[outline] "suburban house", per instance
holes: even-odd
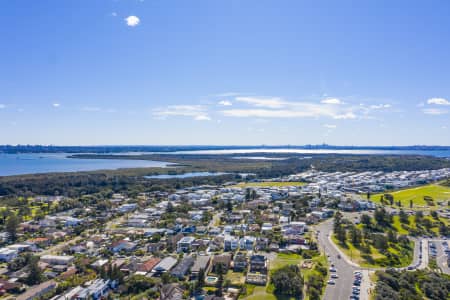
[[[156,265],[160,263],[161,259],[156,257],[154,257],[152,258],[139,264],[138,263],[137,270],[139,272],[148,273],[152,271]]]
[[[247,266],[247,257],[245,253],[241,252],[237,252],[234,257],[233,262],[233,270],[236,272],[241,272],[245,270]]]
[[[4,247],[0,249],[0,261],[7,262],[11,261],[12,260],[18,256],[18,254],[19,254],[17,250],[15,250]]]
[[[231,236],[230,235],[226,235],[224,238],[224,251],[233,251],[237,249],[239,244],[239,241],[237,237]]]
[[[114,254],[123,250],[128,252],[129,251],[133,251],[136,247],[137,246],[135,243],[124,240],[118,240],[120,241],[113,242],[110,247],[110,249]]]
[[[177,261],[177,259],[170,256],[163,258],[153,269],[152,272],[158,274],[168,272],[176,265]]]
[[[180,279],[184,278],[184,276],[188,273],[189,269],[193,266],[194,262],[194,258],[191,256],[186,256],[188,257],[184,257],[173,269],[172,268],[171,275]]]
[[[222,265],[222,269],[224,273],[227,272],[230,266],[231,260],[231,254],[224,254],[220,255],[213,256],[212,267],[213,272],[217,272],[217,269],[219,264]]]
[[[244,237],[240,239],[239,244],[240,249],[243,250],[253,250],[253,248],[255,244],[256,238],[252,236],[244,236]]]
[[[182,300],[184,291],[183,290],[177,283],[170,283],[172,284],[167,284],[162,286],[160,289],[160,300]]]
[[[51,280],[42,283],[33,287],[29,289],[24,293],[20,295],[15,299],[18,300],[32,300],[37,299],[43,295],[49,292],[55,288],[57,287],[57,283],[55,281]]]
[[[73,262],[74,258],[74,256],[67,256],[49,255],[44,255],[40,257],[40,261],[41,261],[50,265],[67,265]]]
[[[181,238],[177,243],[177,252],[190,252],[192,249],[192,244],[194,243],[195,239],[196,238],[189,236],[188,236]]]
[[[205,273],[208,273],[209,271],[211,259],[211,256],[207,255],[199,255],[195,260],[193,265],[191,269],[191,277],[193,278],[197,278],[198,274],[201,271],[199,270],[204,270]]]
[[[250,272],[253,273],[267,273],[268,266],[267,263],[267,258],[263,255],[252,255],[250,258]]]

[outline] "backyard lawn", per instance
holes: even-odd
[[[279,253],[278,253],[276,257],[273,261],[270,262],[269,267],[271,271],[278,269],[287,265],[293,265],[297,264],[298,266],[302,260],[302,256],[297,254]]]

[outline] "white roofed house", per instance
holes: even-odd
[[[168,200],[173,201],[177,201],[181,199],[181,196],[177,194],[171,194],[168,196]]]
[[[74,258],[74,256],[70,256],[52,255],[44,255],[40,257],[40,259],[41,261],[47,263],[51,265],[67,265],[73,262]]]
[[[252,236],[244,236],[244,237],[240,239],[239,244],[240,249],[243,250],[253,250],[256,240],[256,238]]]
[[[137,246],[136,243],[131,242],[124,240],[118,240],[120,241],[113,242],[110,247],[110,250],[115,253],[122,251],[122,250],[127,251],[133,251],[136,247]]]
[[[157,275],[162,273],[169,272],[177,263],[177,259],[170,256],[163,258],[153,269],[152,272],[153,273]]]
[[[273,227],[271,223],[263,223],[261,229],[262,232],[268,231],[272,231]]]
[[[195,240],[195,238],[190,236],[185,236],[187,237],[184,237],[180,240],[177,243],[177,252],[189,252],[192,250],[192,246]]]
[[[237,249],[238,248],[239,242],[238,238],[230,235],[226,235],[224,238],[224,251],[233,251]]]
[[[0,261],[7,262],[8,262],[14,259],[18,256],[19,252],[19,251],[5,247],[0,249]]]

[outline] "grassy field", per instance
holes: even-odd
[[[382,254],[379,250],[371,246],[371,252],[369,255],[365,255],[357,248],[349,242],[346,243],[346,247],[342,246],[333,234],[332,240],[349,259],[353,262],[358,264],[362,267],[382,267],[386,266],[382,263],[386,258],[386,256]],[[399,250],[389,247],[388,251],[395,256],[400,257],[400,265],[395,267],[408,266],[412,262],[414,245],[412,241],[410,244],[411,249],[411,253],[408,255],[403,255]]]
[[[408,228],[410,228],[414,230],[417,229],[416,221],[415,220],[415,216],[408,216],[409,224],[403,225],[403,227],[399,217],[400,216],[394,216],[393,219],[393,223],[392,225],[395,230],[400,234],[405,235],[409,234]],[[437,235],[439,234],[439,221],[448,226],[450,222],[449,221],[448,219],[444,218],[440,218],[438,221],[429,216],[430,215],[422,217],[425,219],[428,219],[433,225],[428,233],[433,233]]]
[[[233,187],[240,187],[244,188],[251,187],[277,187],[296,186],[302,186],[306,184],[307,183],[301,182],[281,182],[275,181],[271,182],[267,181],[265,182],[247,182],[249,183],[242,182],[236,185],[232,186]]]
[[[450,188],[444,186],[432,184],[418,187],[390,192],[388,193],[394,196],[394,202],[400,201],[403,207],[409,209],[410,201],[411,199],[413,202],[413,209],[426,208],[438,208],[437,202],[450,200]],[[377,203],[381,203],[380,199],[385,193],[380,194],[376,194],[371,197],[372,201]],[[424,196],[429,196],[433,198],[435,206],[428,206],[427,202],[424,200]]]
[[[300,264],[302,260],[303,260],[301,255],[296,254],[278,253],[277,257],[271,262],[269,266],[271,271],[281,268],[287,265],[296,265]]]

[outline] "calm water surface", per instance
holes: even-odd
[[[134,160],[106,159],[89,159],[67,158],[67,154],[41,154],[37,153],[29,154],[0,154],[0,176],[55,172],[69,172],[82,171],[103,170],[108,170],[124,168],[167,167],[170,163],[156,161]]]

